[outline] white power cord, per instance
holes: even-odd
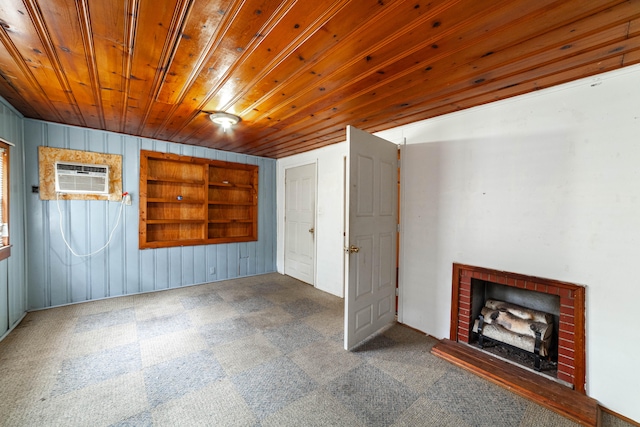
[[[57,208],[59,213],[59,224],[62,237],[65,244],[69,250],[74,256],[82,258],[83,257],[89,257],[94,255],[102,251],[109,246],[112,239],[113,235],[119,224],[120,219],[125,201],[125,196],[123,195],[120,206],[116,223],[109,236],[109,238],[105,245],[99,249],[91,253],[87,254],[77,254],[71,247],[65,236],[63,229],[63,223],[62,212],[60,208],[59,200],[60,200],[59,196],[61,193],[57,192],[56,195]]]

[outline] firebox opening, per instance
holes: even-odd
[[[560,311],[560,296],[513,287],[478,279],[471,278],[472,329],[474,321],[478,319],[485,304],[488,300],[501,301],[552,315],[553,332],[548,347],[548,357],[541,360],[539,373],[543,374],[552,378],[557,378],[558,344],[558,338]],[[529,369],[533,369],[536,359],[534,353],[504,343],[500,341],[485,338],[482,350]],[[479,334],[471,331],[470,338],[470,344],[479,347]]]

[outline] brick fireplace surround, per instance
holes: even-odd
[[[575,390],[584,394],[585,390],[585,287],[569,283],[466,265],[454,264],[452,280],[452,302],[450,340],[469,344],[473,322],[472,314],[472,278],[513,287],[560,296],[560,309],[558,339],[558,354],[557,375],[558,379],[572,385]]]

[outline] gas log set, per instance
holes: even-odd
[[[473,332],[478,333],[478,343],[483,348],[485,344],[485,338],[512,346],[531,353],[535,354],[535,369],[540,372],[540,360],[549,356],[549,349],[551,344],[553,332],[553,315],[548,313],[531,309],[514,304],[492,299],[488,299],[474,323]]]

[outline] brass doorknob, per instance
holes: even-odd
[[[348,249],[347,251],[350,253],[358,253],[360,248],[353,245],[351,245]]]
[[[313,232],[315,231],[313,227],[308,230],[310,234],[311,233],[315,233]]]

